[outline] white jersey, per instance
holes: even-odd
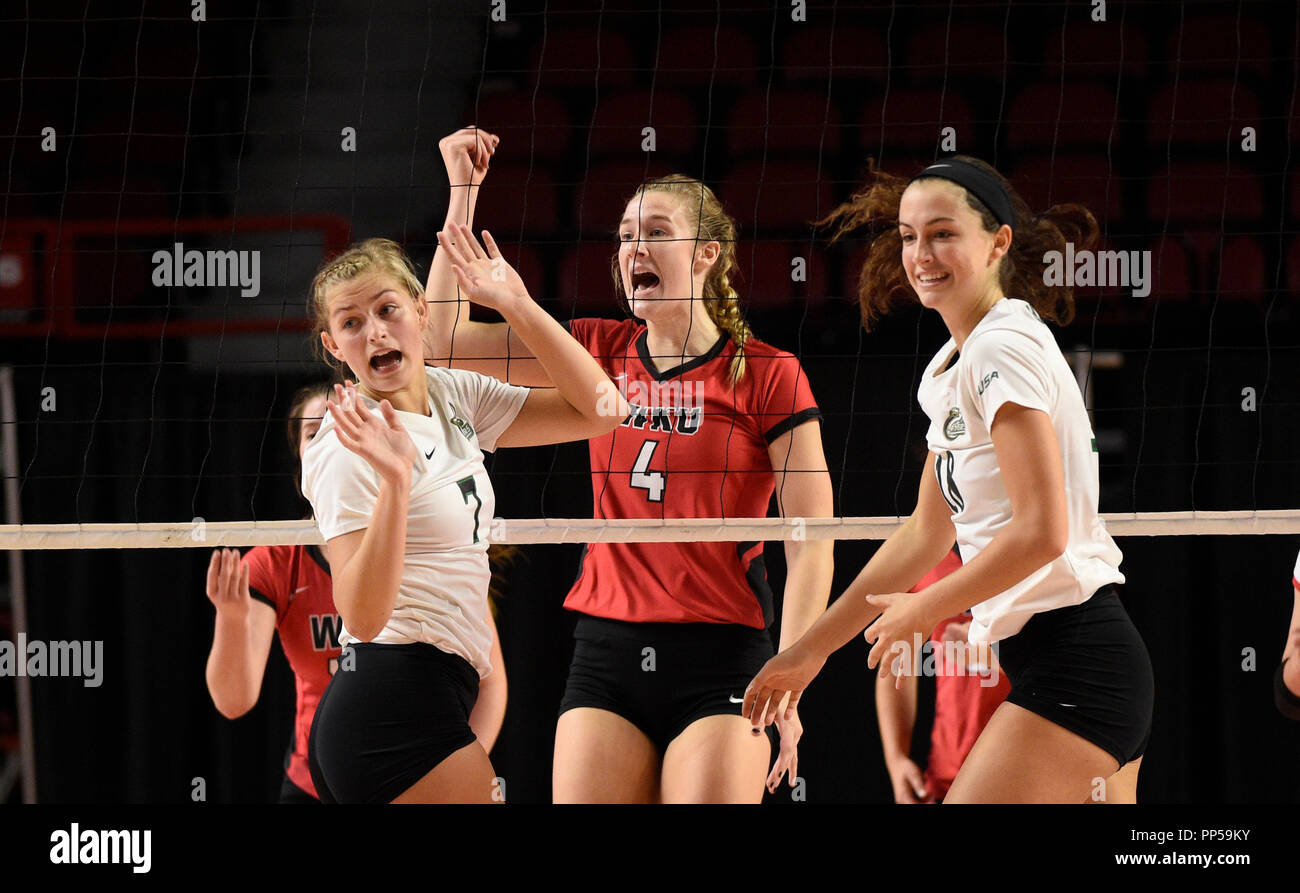
[[[514,420],[530,391],[473,372],[426,367],[431,416],[397,411],[420,454],[411,478],[404,566],[394,609],[382,631],[371,642],[406,644],[422,641],[465,658],[484,677],[491,671],[489,660],[491,640],[487,597],[490,577],[487,536],[495,510],[494,493],[483,464],[483,450],[493,451],[499,436]],[[313,506],[317,526],[326,540],[370,526],[381,480],[369,463],[340,443],[333,418],[329,413],[303,456],[302,490]],[[359,640],[344,628],[339,640],[343,646]],[[358,395],[373,412],[379,413],[375,401]]]
[[[1077,382],[1047,326],[1028,303],[1014,298],[998,301],[970,333],[956,362],[951,362],[957,347],[951,338],[926,367],[917,395],[930,421],[927,437],[932,467],[950,509],[963,564],[971,562],[1012,518],[1012,506],[1004,485],[990,431],[997,411],[1006,401],[1048,413],[1061,451],[1069,520],[1069,541],[1065,552],[1012,587],[972,607],[971,642],[995,642],[1016,634],[1033,614],[1086,602],[1100,587],[1125,580],[1119,569],[1122,555],[1098,514],[1099,468],[1094,436]]]

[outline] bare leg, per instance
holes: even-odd
[[[631,722],[613,712],[595,708],[581,707],[568,710],[560,716],[557,724],[553,768],[553,802],[559,803],[657,803],[660,756],[650,739]]]
[[[434,804],[503,802],[498,798],[494,800],[493,794],[497,787],[495,783],[496,775],[486,753],[476,740],[448,756],[415,784],[392,801],[394,803],[417,803]]]
[[[1116,760],[1100,747],[1054,723],[1015,704],[1004,702],[997,710],[977,740],[945,798],[946,803],[1081,803],[1090,796],[1095,778],[1110,778],[1119,767]]]
[[[1119,771],[1105,780],[1104,787],[1095,785],[1085,801],[1086,803],[1137,804],[1137,783],[1142,758],[1140,757],[1123,766]]]
[[[664,803],[761,803],[771,755],[771,746],[766,735],[753,736],[750,721],[738,715],[713,715],[694,721],[670,743],[663,760],[662,797]]]

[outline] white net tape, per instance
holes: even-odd
[[[487,540],[505,545],[613,542],[671,542],[801,540],[884,540],[905,520],[897,517],[849,517],[835,518],[646,519],[613,521],[594,519],[493,519]],[[195,519],[191,523],[14,525],[0,525],[0,550],[147,548],[200,548],[323,543],[322,538],[313,521],[213,522]],[[1289,510],[1102,514],[1109,531],[1115,536],[1254,535],[1300,534],[1300,509]]]

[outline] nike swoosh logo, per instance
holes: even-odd
[[[294,594],[299,593],[309,588],[309,585],[300,587],[294,590]]]
[[[1078,706],[1074,704],[1073,704],[1059,703],[1059,706],[1066,708],[1074,708]]]
[[[739,704],[743,703],[744,698],[738,698],[733,696],[729,696],[729,701],[734,704]]]
[[[431,459],[432,456],[436,448],[432,449],[425,454],[426,458],[427,459]]]

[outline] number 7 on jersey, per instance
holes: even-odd
[[[456,481],[466,505],[468,506],[471,496],[475,502],[473,525],[473,536],[472,543],[478,544],[479,540],[479,516],[482,506],[482,502],[477,492],[473,476]]]

